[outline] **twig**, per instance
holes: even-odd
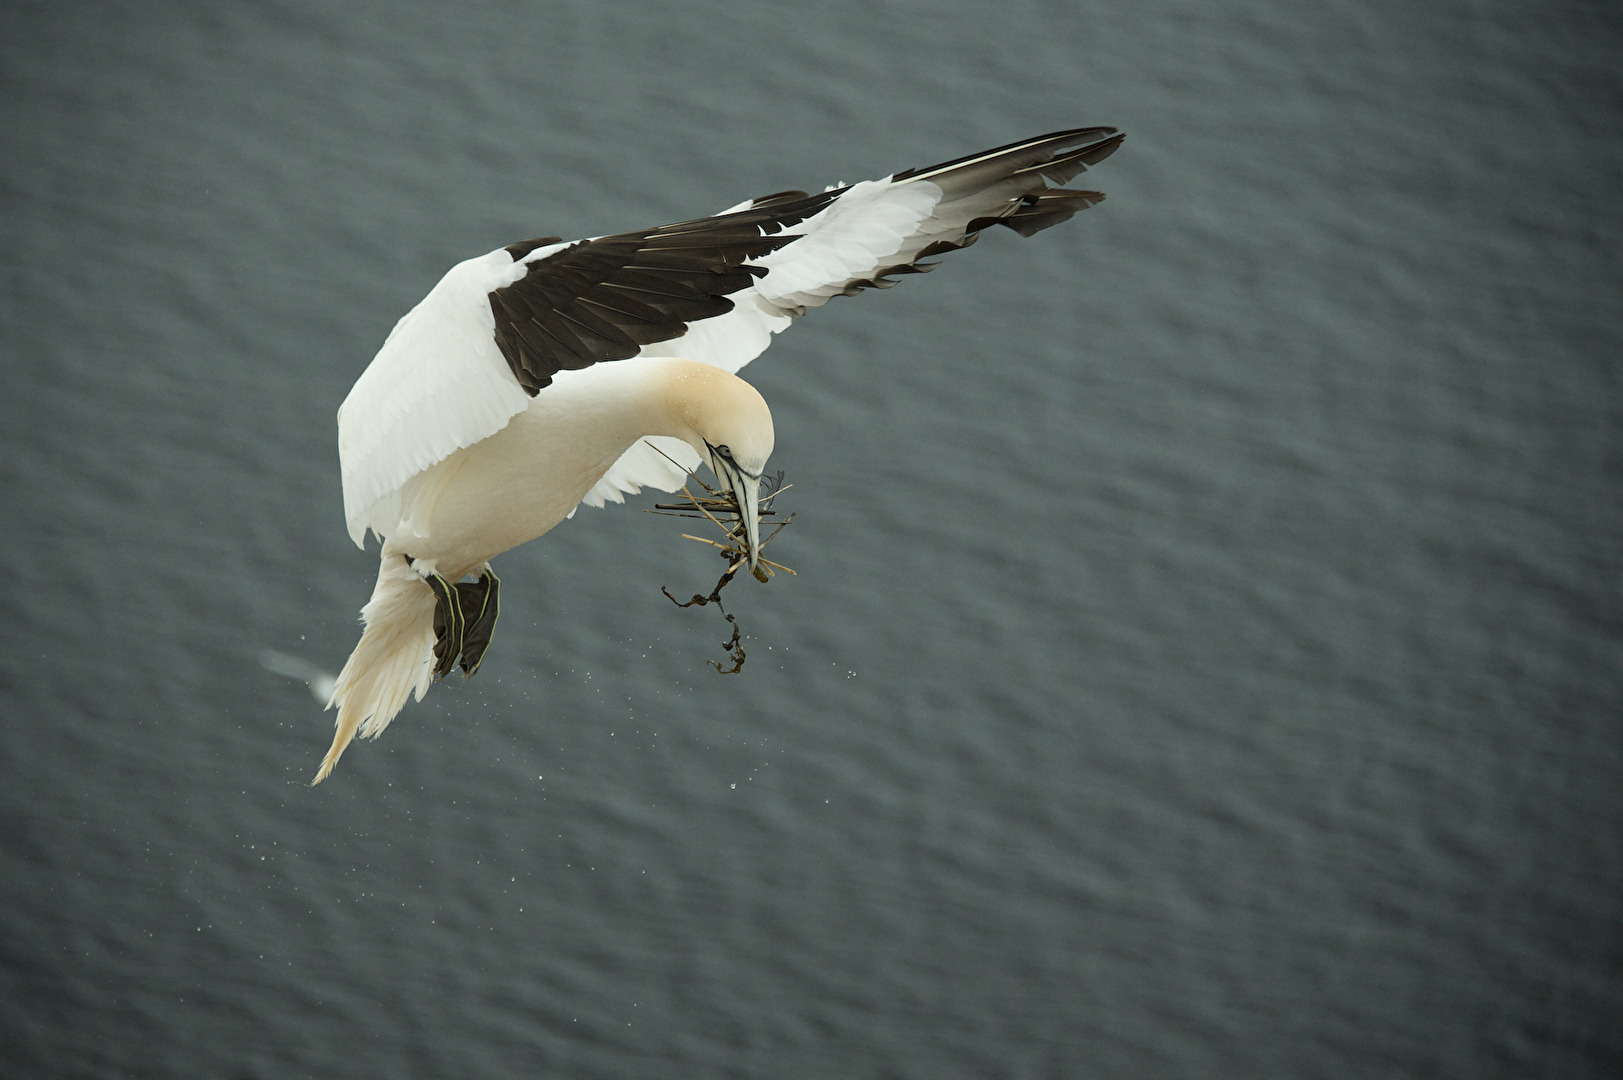
[[[712,546],[730,563],[708,595],[695,594],[686,602],[679,601],[664,585],[661,590],[673,603],[682,608],[714,604],[733,628],[730,639],[722,644],[733,664],[729,669],[713,659],[705,661],[722,674],[739,674],[747,656],[741,642],[741,631],[736,619],[722,607],[720,592],[736,575],[737,570],[748,563],[748,553],[744,547],[745,526],[743,512],[735,493],[716,491],[689,470],[689,478],[703,489],[704,495],[696,496],[685,485],[681,492],[687,504],[658,504],[647,512],[675,516],[707,519],[720,530],[726,542],[684,533],[682,537]],[[780,570],[796,577],[796,570],[761,557],[761,550],[793,520],[793,513],[776,523],[776,528],[761,541],[755,553],[757,563],[752,575],[764,583]],[[764,482],[757,520],[776,513],[768,504],[787,489],[780,473]],[[717,517],[722,512],[737,516],[736,523],[728,524]],[[654,450],[678,464],[655,445]]]

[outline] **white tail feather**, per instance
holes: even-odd
[[[365,627],[359,643],[338,676],[327,708],[338,707],[335,737],[312,784],[325,780],[357,733],[368,739],[378,736],[405,705],[409,693],[421,700],[432,682],[434,635],[433,625],[434,593],[410,568],[403,556],[385,546],[374,593],[361,612]]]

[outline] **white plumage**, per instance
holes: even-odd
[[[346,525],[359,546],[369,530],[384,540],[377,589],[362,613],[366,628],[328,702],[339,709],[335,739],[317,777],[325,778],[354,734],[376,736],[405,703],[460,659],[466,672],[477,668],[496,614],[496,587],[487,560],[548,530],[584,503],[617,502],[647,486],[672,491],[702,462],[752,507],[772,441],[770,415],[758,394],[734,375],[799,315],[837,295],[894,284],[887,276],[929,270],[919,260],[971,244],[983,227],[1002,223],[1030,236],[1104,197],[1057,186],[1113,152],[1123,138],[1108,127],[1054,133],[937,166],[813,194],[790,192],[747,201],[710,218],[572,243],[550,238],[515,245],[457,264],[395,327],[338,412]],[[479,584],[457,583],[478,572]]]

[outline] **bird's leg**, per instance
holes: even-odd
[[[482,569],[477,582],[458,582],[456,588],[462,619],[465,628],[459,651],[459,664],[468,679],[476,673],[489,645],[499,613],[500,582],[487,562]]]

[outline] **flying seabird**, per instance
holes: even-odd
[[[546,533],[583,503],[597,507],[650,487],[673,492],[701,462],[738,501],[746,563],[757,568],[759,484],[774,442],[772,419],[761,394],[735,374],[797,317],[835,296],[894,285],[894,276],[933,270],[932,257],[972,245],[983,228],[1001,224],[1029,237],[1104,199],[1101,193],[1062,186],[1115,151],[1124,137],[1109,126],[1057,132],[878,180],[762,196],[708,217],[571,243],[552,236],[523,241],[458,264],[396,325],[337,413],[343,492],[349,534],[362,549],[368,529],[383,541],[377,584],[361,613],[365,629],[327,701],[338,710],[335,737],[314,781],[326,778],[353,737],[380,735],[413,692],[420,701],[432,682],[459,666],[471,678],[488,648],[500,601],[492,557]]]

